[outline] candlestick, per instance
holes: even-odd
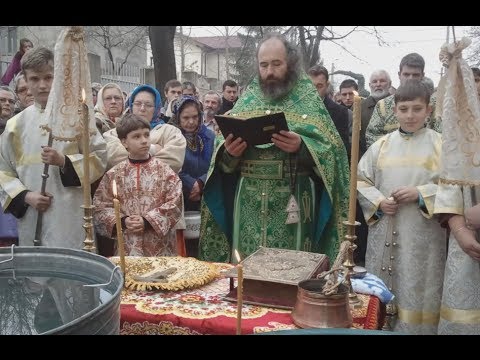
[[[237,259],[238,264],[237,267],[237,318],[236,331],[236,335],[241,335],[242,310],[243,306],[243,266],[240,262],[240,257],[238,252],[235,248],[235,255]]]
[[[355,265],[353,258],[354,251],[357,247],[355,241],[357,237],[355,234],[355,227],[361,225],[356,220],[357,181],[357,173],[359,149],[359,138],[361,122],[361,99],[355,92],[353,108],[353,113],[352,134],[350,176],[350,189],[349,206],[348,221],[343,222],[347,227],[347,233],[344,238],[351,243],[350,244],[347,250],[347,255],[343,265],[346,269],[345,274],[345,283],[349,288],[349,302],[351,307],[361,307],[362,303],[354,291],[351,282],[351,277],[356,274],[353,269]]]
[[[352,135],[351,153],[350,178],[350,189],[349,208],[349,212],[348,221],[353,224],[356,218],[356,210],[357,188],[357,173],[359,150],[359,138],[361,122],[361,98],[357,95],[354,96],[353,112]]]
[[[83,182],[84,206],[91,206],[91,196],[89,163],[90,147],[89,121],[89,110],[88,106],[85,101],[85,91],[86,90],[82,89],[82,110],[83,132],[83,156],[84,154],[83,169],[84,175]]]
[[[82,207],[84,210],[84,228],[86,233],[83,250],[91,252],[95,251],[93,236],[93,209],[91,196],[89,163],[90,147],[89,120],[89,108],[85,101],[86,97],[84,88],[82,90],[82,98],[81,111],[83,126],[82,142],[83,144],[83,157],[84,155],[83,164],[83,178],[81,182],[83,186],[84,203]]]
[[[125,269],[125,259],[124,242],[121,222],[120,211],[120,203],[117,197],[117,188],[115,178],[112,185],[113,191],[114,200],[113,198],[114,209],[116,222],[117,237],[117,241],[118,253],[120,257],[121,268],[124,275],[126,274]]]

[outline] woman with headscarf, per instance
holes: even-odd
[[[108,83],[99,90],[97,94],[97,101],[94,109],[96,124],[99,131],[102,134],[107,131],[115,128],[115,124],[120,118],[124,109],[124,103],[122,91],[119,85],[112,83]]]
[[[127,105],[130,112],[149,121],[152,130],[150,134],[152,145],[150,151],[151,155],[159,158],[170,166],[177,173],[181,169],[185,155],[186,140],[179,129],[174,126],[165,123],[159,117],[161,106],[162,106],[160,93],[154,88],[148,85],[141,85],[134,89],[128,100]],[[119,140],[115,129],[111,129],[103,134],[107,145],[107,170],[122,161],[127,159],[128,153]]]
[[[208,170],[212,154],[215,135],[212,131],[208,130],[202,121],[202,115],[200,102],[193,96],[187,95],[183,95],[172,103],[172,117],[168,123],[179,128],[185,138],[187,143],[184,162],[182,169],[179,174],[183,184],[184,206],[185,211],[198,211],[200,207],[200,202],[203,191],[203,186],[206,180]]]
[[[0,85],[8,86],[12,80],[21,70],[21,60],[26,52],[33,48],[33,43],[29,39],[23,38],[19,41],[19,49],[12,59],[11,63],[6,70],[0,81]]]

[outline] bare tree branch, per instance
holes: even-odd
[[[89,39],[90,39],[105,49],[108,58],[112,64],[114,73],[119,73],[123,67],[127,62],[130,55],[135,49],[145,47],[140,45],[147,35],[147,27],[143,26],[90,26],[86,28],[86,33]],[[118,69],[117,70],[114,57],[114,49],[121,48],[122,50],[126,50],[126,56],[123,57]]]

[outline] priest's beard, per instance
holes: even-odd
[[[272,76],[269,77],[264,80],[258,75],[260,87],[265,97],[269,99],[274,100],[280,99],[287,95],[291,90],[295,84],[298,79],[299,75],[298,71],[293,70],[289,69],[286,74],[285,79],[279,79]]]

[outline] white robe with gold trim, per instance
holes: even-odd
[[[381,138],[370,147],[359,163],[357,184],[359,201],[369,228],[366,258],[366,267],[368,271],[380,277],[390,287],[395,295],[399,314],[394,330],[414,334],[436,334],[439,317],[446,252],[446,236],[437,219],[432,217],[439,172],[439,163],[441,147],[441,135],[433,130],[424,128],[410,136],[402,134],[397,130]],[[417,203],[401,204],[395,216],[384,215],[378,220],[375,215],[381,201],[390,196],[393,190],[401,186],[415,186],[423,197],[427,212],[422,212]]]
[[[461,334],[480,335],[480,263],[469,256],[461,249],[453,233],[450,233],[449,244],[440,317],[439,334]],[[437,193],[434,212],[439,213],[463,215],[465,209],[472,207],[480,202],[480,187],[440,184]],[[477,240],[480,239],[480,231],[477,231]]]
[[[8,207],[13,199],[24,190],[41,191],[42,176],[44,165],[41,160],[41,147],[48,144],[48,133],[38,127],[45,112],[36,104],[29,107],[8,121],[5,131],[1,136],[0,147],[0,202],[4,210]],[[64,187],[61,181],[59,167],[50,165],[46,188],[46,192],[51,193],[53,197],[51,206],[43,215],[43,223],[41,235],[42,245],[50,247],[63,247],[77,249],[82,249],[85,236],[83,215],[83,192],[82,187]],[[104,174],[106,166],[106,143],[97,131],[90,141],[90,184]],[[38,211],[29,206],[25,215],[18,222],[19,242],[20,246],[33,246]],[[70,159],[79,178],[83,182],[83,158],[81,144],[74,142],[54,141],[52,147],[65,155]]]

